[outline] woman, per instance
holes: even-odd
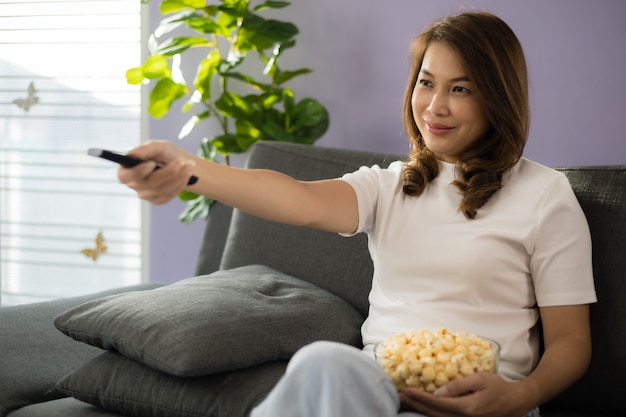
[[[394,162],[389,168],[365,167],[341,178],[303,183],[273,171],[243,170],[203,161],[165,142],[151,142],[130,152],[135,156],[166,165],[154,172],[154,162],[119,171],[119,180],[135,190],[140,197],[157,204],[168,202],[184,188],[271,220],[346,234],[367,233],[374,269],[369,315],[362,328],[365,355],[358,349],[330,342],[317,342],[300,350],[291,360],[286,374],[263,403],[253,411],[252,416],[420,416],[538,416],[537,407],[575,382],[586,371],[591,353],[588,304],[596,301],[591,268],[590,236],[585,218],[564,175],[523,158],[529,119],[526,64],[520,43],[507,24],[490,13],[472,12],[448,17],[432,24],[415,39],[412,50],[412,66],[405,96],[404,122],[412,147],[408,162]],[[398,394],[391,380],[372,358],[372,346],[398,332],[440,327],[475,333],[498,341],[502,348],[499,374],[480,373],[447,383],[432,394],[411,387]],[[185,187],[192,173],[201,179],[196,185]],[[540,358],[539,348],[540,330],[546,347]]]

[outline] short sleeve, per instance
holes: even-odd
[[[349,183],[355,191],[357,196],[359,220],[358,226],[355,234],[363,232],[367,233],[371,231],[374,226],[378,205],[382,192],[388,191],[396,189],[402,169],[402,161],[394,161],[388,168],[384,169],[377,165],[369,167],[362,167],[357,171],[343,175],[341,179]],[[344,236],[350,236],[354,234],[341,234]]]
[[[544,191],[537,217],[537,224],[530,264],[535,287],[536,300],[539,306],[571,305],[597,302],[593,280],[591,239],[588,222],[565,175],[559,175],[549,183]]]

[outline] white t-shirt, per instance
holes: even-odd
[[[341,177],[355,189],[358,200],[359,222],[357,232],[367,232],[374,271],[368,316],[361,329],[366,352],[385,338],[400,332],[445,327],[452,331],[463,331],[494,339],[501,345],[500,374],[507,379],[519,380],[528,375],[537,364],[539,357],[538,306],[574,305],[596,302],[592,272],[590,234],[584,214],[564,174],[522,158],[503,178],[503,187],[478,211],[475,219],[467,220],[459,209],[461,198],[458,188],[451,184],[455,176],[455,165],[439,161],[440,172],[419,197],[407,196],[402,191],[402,162],[394,162],[385,170],[377,166],[367,167]]]

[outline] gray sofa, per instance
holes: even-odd
[[[372,265],[367,252],[365,235],[348,238],[313,230],[270,223],[216,203],[212,210],[197,264],[197,277],[172,285],[147,284],[86,296],[29,305],[0,308],[0,417],[181,416],[239,417],[247,415],[280,378],[290,355],[301,345],[317,339],[331,339],[359,346],[359,324],[367,311]],[[594,354],[589,371],[579,382],[541,409],[544,417],[626,416],[626,166],[564,168],[588,219],[592,232],[594,268],[599,302],[591,307]],[[387,165],[399,156],[299,145],[264,142],[255,146],[248,160],[248,167],[270,167],[304,180],[337,176],[363,165]]]

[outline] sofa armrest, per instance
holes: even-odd
[[[232,207],[227,206],[219,202],[215,202],[211,207],[209,216],[206,222],[200,250],[198,256],[195,273],[196,276],[203,275],[207,275],[219,270],[220,265],[224,249],[227,239],[233,211]]]
[[[6,307],[0,307],[0,417],[4,417],[11,411],[27,405],[58,398],[59,394],[48,393],[60,378],[101,353],[100,349],[76,341],[64,335],[55,328],[53,320],[57,315],[72,307],[92,299],[127,291],[144,290],[161,286],[157,284],[143,284],[137,286],[122,288],[84,296],[32,304]]]

